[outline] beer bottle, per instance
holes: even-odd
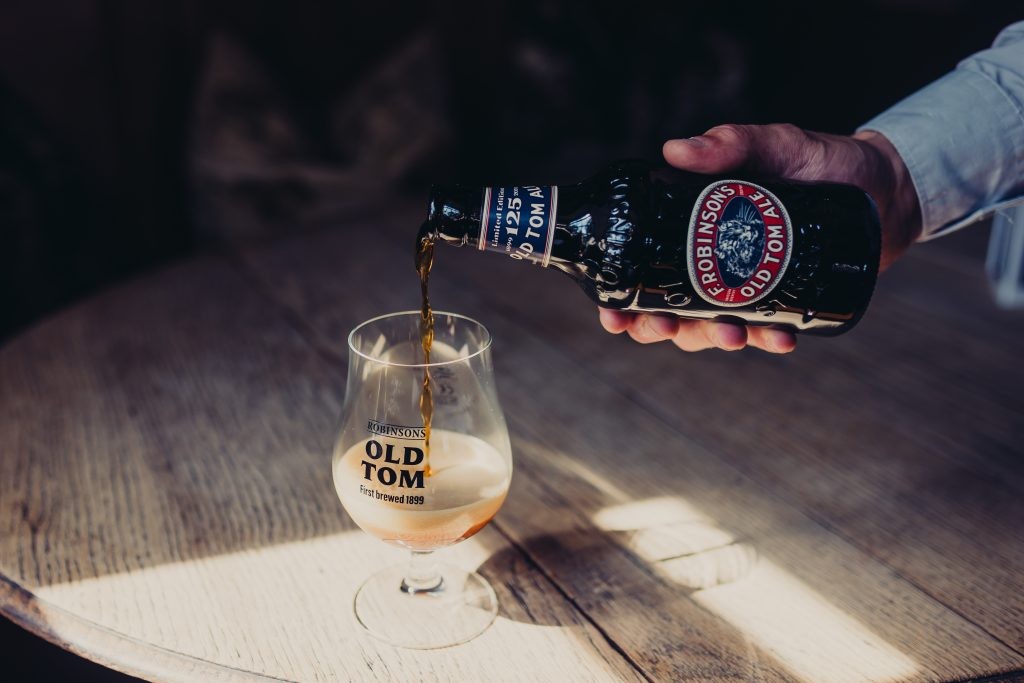
[[[865,192],[850,185],[702,176],[632,161],[615,163],[580,184],[559,186],[506,185],[493,187],[435,186],[431,192],[429,214],[418,238],[499,253],[509,258],[559,270],[575,280],[591,300],[605,308],[777,327],[816,334],[835,335],[850,329],[864,313],[874,288],[880,258],[880,224],[875,204]]]

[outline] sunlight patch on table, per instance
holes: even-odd
[[[374,671],[400,671],[414,679],[453,677],[469,680],[497,680],[514,664],[517,676],[534,680],[615,680],[608,663],[593,647],[594,633],[587,634],[571,609],[542,610],[551,623],[523,623],[501,615],[482,636],[453,650],[429,651],[401,650],[380,642],[361,631],[354,621],[352,603],[357,587],[377,569],[406,562],[407,552],[388,546],[360,531],[348,531],[327,536],[170,563],[73,582],[37,588],[40,612],[51,611],[53,631],[75,642],[82,630],[55,612],[64,612],[133,639],[175,653],[229,667],[292,680],[364,680]],[[487,528],[472,539],[442,551],[440,559],[468,569],[477,568],[507,545],[499,534]],[[459,653],[454,661],[443,652]]]
[[[611,501],[616,501],[625,503],[630,500],[630,495],[609,479],[603,476],[578,458],[556,449],[546,448],[537,444],[531,444],[532,449],[542,449],[543,454],[542,459],[546,467],[555,468],[575,478],[588,484],[605,495]]]
[[[174,651],[221,664],[276,675],[286,674],[287,667],[265,669],[260,661],[263,652],[281,651],[284,642],[295,664],[317,647],[316,642],[330,632],[331,648],[350,646],[356,632],[351,617],[352,597],[361,581],[376,567],[401,562],[404,555],[359,531],[347,531],[327,536],[168,563],[35,589],[41,599],[121,634]]]
[[[899,681],[913,674],[917,668],[914,661],[878,637],[859,622],[831,604],[821,595],[772,562],[761,558],[745,578],[695,592],[692,597],[697,602],[723,618],[785,663],[792,673],[808,681]]]
[[[871,630],[830,603],[828,599],[768,559],[759,556],[754,546],[715,526],[708,516],[678,497],[665,496],[604,507],[593,516],[594,523],[653,566],[662,577],[692,591],[690,598],[721,618],[782,663],[790,673],[806,681],[899,681],[918,671],[915,662],[874,634]]]
[[[594,515],[593,521],[601,529],[612,531],[640,530],[653,528],[657,525],[676,523],[700,523],[711,524],[712,520],[702,512],[678,497],[661,496],[604,507]]]

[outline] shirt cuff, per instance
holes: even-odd
[[[879,132],[890,141],[906,165],[919,200],[922,218],[922,239],[927,239],[948,225],[1005,197],[1013,190],[1019,191],[1024,174],[1024,117],[1019,106],[993,76],[983,71],[961,67],[904,100],[859,128]]]

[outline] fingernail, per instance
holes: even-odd
[[[678,139],[672,139],[667,142],[667,146],[685,146],[693,148],[700,148],[705,146],[704,141],[698,137],[690,137],[692,138]]]

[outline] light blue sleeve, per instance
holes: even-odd
[[[922,240],[949,232],[967,223],[973,214],[1005,205],[1024,194],[1024,25],[1024,20],[1010,25],[1001,32],[992,47],[963,60],[954,71],[905,99],[859,128],[880,132],[891,142],[907,166],[920,202],[923,224]]]

